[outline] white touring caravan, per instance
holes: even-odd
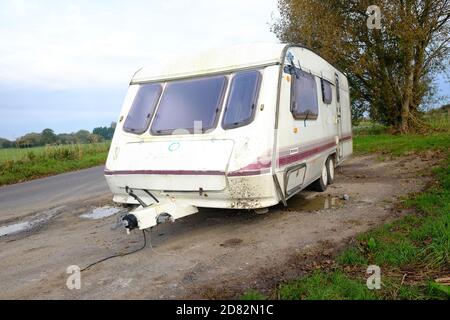
[[[188,58],[172,59],[167,63],[140,69],[133,77],[122,108],[106,164],[105,175],[116,203],[140,205],[122,219],[127,229],[144,229],[197,212],[199,207],[261,210],[282,203],[286,206],[290,198],[311,184],[317,191],[324,191],[328,184],[333,183],[335,167],[352,154],[352,131],[348,81],[345,75],[312,51],[302,46],[285,44],[253,44],[211,51]]]

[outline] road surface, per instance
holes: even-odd
[[[44,178],[18,184],[0,187],[0,224],[7,221],[21,218],[40,211],[50,209],[58,206],[70,204],[77,201],[81,202],[87,200],[105,196],[109,194],[109,190],[103,175],[104,166],[99,166],[91,168]]]

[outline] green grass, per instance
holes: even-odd
[[[449,275],[450,265],[450,133],[437,133],[429,136],[391,136],[384,134],[372,136],[356,136],[355,141],[355,148],[358,153],[378,152],[383,151],[388,154],[397,155],[428,150],[440,150],[447,155],[447,161],[434,171],[437,183],[427,191],[404,200],[404,206],[416,209],[414,213],[392,223],[382,225],[371,231],[362,234],[357,237],[357,243],[343,250],[335,259],[335,265],[331,268],[327,267],[292,282],[281,284],[273,295],[281,299],[353,299],[448,299],[450,295],[450,288],[433,282],[437,275]],[[368,265],[379,265],[382,271],[382,290],[369,291],[365,285],[366,270]],[[404,274],[414,277],[414,281],[402,281]],[[257,296],[258,292],[252,292],[253,296]]]
[[[357,247],[351,247],[338,256],[336,260],[339,264],[344,265],[368,265],[368,261],[366,257],[364,255],[361,249]]]
[[[58,150],[66,149],[67,150],[77,150],[81,148],[82,152],[88,153],[99,150],[103,151],[109,148],[110,142],[101,142],[103,143],[87,144],[76,144],[53,146],[44,146],[28,148],[0,148],[0,163],[5,161],[12,160],[14,161],[26,159],[31,151],[37,156],[48,154],[53,151]]]
[[[428,132],[450,132],[450,114],[448,111],[444,112],[439,110],[436,110],[426,113],[420,118],[421,128],[417,128],[421,133]],[[387,134],[391,133],[395,131],[393,128],[379,123],[374,122],[370,120],[362,120],[358,125],[353,127],[353,133],[358,136],[369,135],[374,135]]]
[[[388,154],[395,156],[401,156],[411,152],[424,152],[429,150],[434,151],[440,150],[445,151],[450,149],[450,132],[445,132],[441,133],[436,133],[425,135],[391,135],[387,134],[354,136],[354,146],[355,154],[379,153]]]
[[[352,279],[340,271],[328,272],[317,271],[306,277],[290,283],[281,285],[278,293],[280,299],[285,300],[345,300],[349,299],[364,300],[373,300],[377,298],[376,294],[372,291],[368,290],[366,284],[361,281]]]
[[[392,131],[389,127],[370,121],[363,121],[357,126],[353,128],[354,138],[354,150],[356,154],[380,153],[387,154],[394,156],[401,156],[411,152],[422,152],[430,150],[432,151],[441,150],[445,151],[450,149],[450,114],[439,112],[429,113],[424,115],[422,121],[430,128],[429,133],[424,134],[393,135],[388,133]]]
[[[12,184],[46,176],[87,168],[102,164],[106,161],[106,159],[109,147],[109,143],[100,143],[98,144],[83,144],[56,146],[41,147],[26,149],[0,149],[0,185]]]
[[[446,112],[436,112],[434,113],[426,114],[424,117],[424,121],[429,125],[431,129],[439,131],[449,131],[450,125],[450,113]]]
[[[267,300],[268,298],[264,295],[260,293],[259,292],[254,290],[251,290],[245,293],[245,294],[241,296],[241,300],[248,300],[252,301],[261,300]]]

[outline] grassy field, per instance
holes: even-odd
[[[414,152],[425,152],[429,150],[440,150],[446,154],[447,160],[435,173],[437,183],[427,191],[404,201],[404,205],[415,209],[415,213],[392,223],[383,225],[369,232],[359,235],[356,244],[346,249],[335,258],[334,266],[317,271],[295,281],[281,284],[271,298],[286,299],[348,299],[353,300],[392,299],[448,299],[450,295],[449,287],[438,284],[434,280],[438,277],[449,274],[450,256],[450,135],[446,132],[429,135],[391,136],[385,134],[356,136],[355,141],[355,153],[381,152],[391,156],[397,156]],[[382,289],[373,291],[367,289],[365,271],[370,264],[380,266],[382,270]],[[258,292],[249,290],[242,298],[253,300],[268,298]]]
[[[355,154],[379,153],[396,156],[400,156],[415,152],[434,151],[438,150],[445,151],[450,149],[450,132],[444,132],[440,133],[433,133],[426,135],[391,135],[387,134],[354,136],[354,146]]]
[[[80,144],[56,146],[51,146],[21,149],[12,148],[8,149],[0,149],[0,186],[10,184],[21,182],[33,179],[80,169],[91,167],[105,163],[110,143],[99,143],[97,144]]]
[[[378,153],[399,156],[414,152],[433,151],[440,150],[445,151],[450,149],[450,114],[446,113],[433,113],[431,114],[426,114],[423,119],[424,123],[429,129],[427,134],[394,135],[390,134],[390,128],[380,124],[374,123],[370,121],[363,121],[357,126],[353,128],[354,138],[354,149],[356,154]]]
[[[46,146],[27,148],[4,148],[0,149],[0,162],[11,160],[15,161],[22,160],[28,158],[28,154],[31,152],[37,156],[48,154],[53,151],[63,149],[78,151],[80,148],[82,153],[89,153],[93,150],[96,151],[100,149],[103,150],[108,149],[110,144],[109,142],[102,142],[104,143],[88,144],[78,144],[55,146]]]

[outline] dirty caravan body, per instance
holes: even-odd
[[[346,76],[321,57],[305,47],[285,44],[255,44],[210,51],[190,58],[172,59],[167,63],[139,70],[133,77],[122,108],[106,164],[105,177],[117,203],[134,204],[139,206],[125,217],[123,222],[127,229],[144,229],[197,212],[199,207],[260,210],[282,203],[286,205],[290,198],[311,184],[319,191],[324,191],[334,178],[334,168],[352,153],[351,119],[348,82]]]

